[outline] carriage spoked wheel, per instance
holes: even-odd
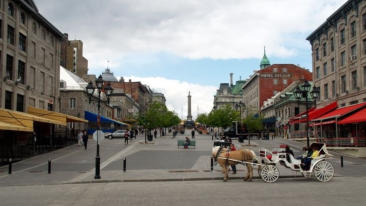
[[[315,164],[314,168],[313,169],[313,173],[316,179],[321,182],[327,182],[331,180],[333,178],[334,174],[334,169],[331,163],[327,161],[323,160]]]
[[[260,176],[264,182],[271,183],[276,182],[279,177],[280,173],[279,174],[279,169],[274,165],[264,165],[260,171]]]

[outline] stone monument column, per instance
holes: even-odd
[[[192,120],[191,109],[191,97],[190,92],[189,90],[188,99],[188,111],[187,120],[190,121]]]

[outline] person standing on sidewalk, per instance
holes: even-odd
[[[128,144],[129,131],[127,130],[125,133],[124,137],[125,141],[125,144]]]
[[[84,130],[83,133],[82,139],[83,141],[85,150],[87,150],[88,139],[88,135],[86,130]]]
[[[154,138],[158,137],[157,136],[157,130],[155,128],[154,133]]]
[[[194,128],[191,132],[192,139],[196,138],[195,137],[195,132]]]
[[[83,132],[81,129],[78,134],[78,145],[81,146],[82,146],[83,142]]]

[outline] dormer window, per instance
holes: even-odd
[[[25,25],[26,23],[26,16],[24,12],[21,12],[20,19],[22,24]]]
[[[14,5],[12,3],[8,3],[8,15],[9,15],[13,17],[14,17],[14,12],[15,14],[14,9]]]

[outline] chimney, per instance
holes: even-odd
[[[233,73],[230,73],[230,87],[234,86],[233,85]]]

